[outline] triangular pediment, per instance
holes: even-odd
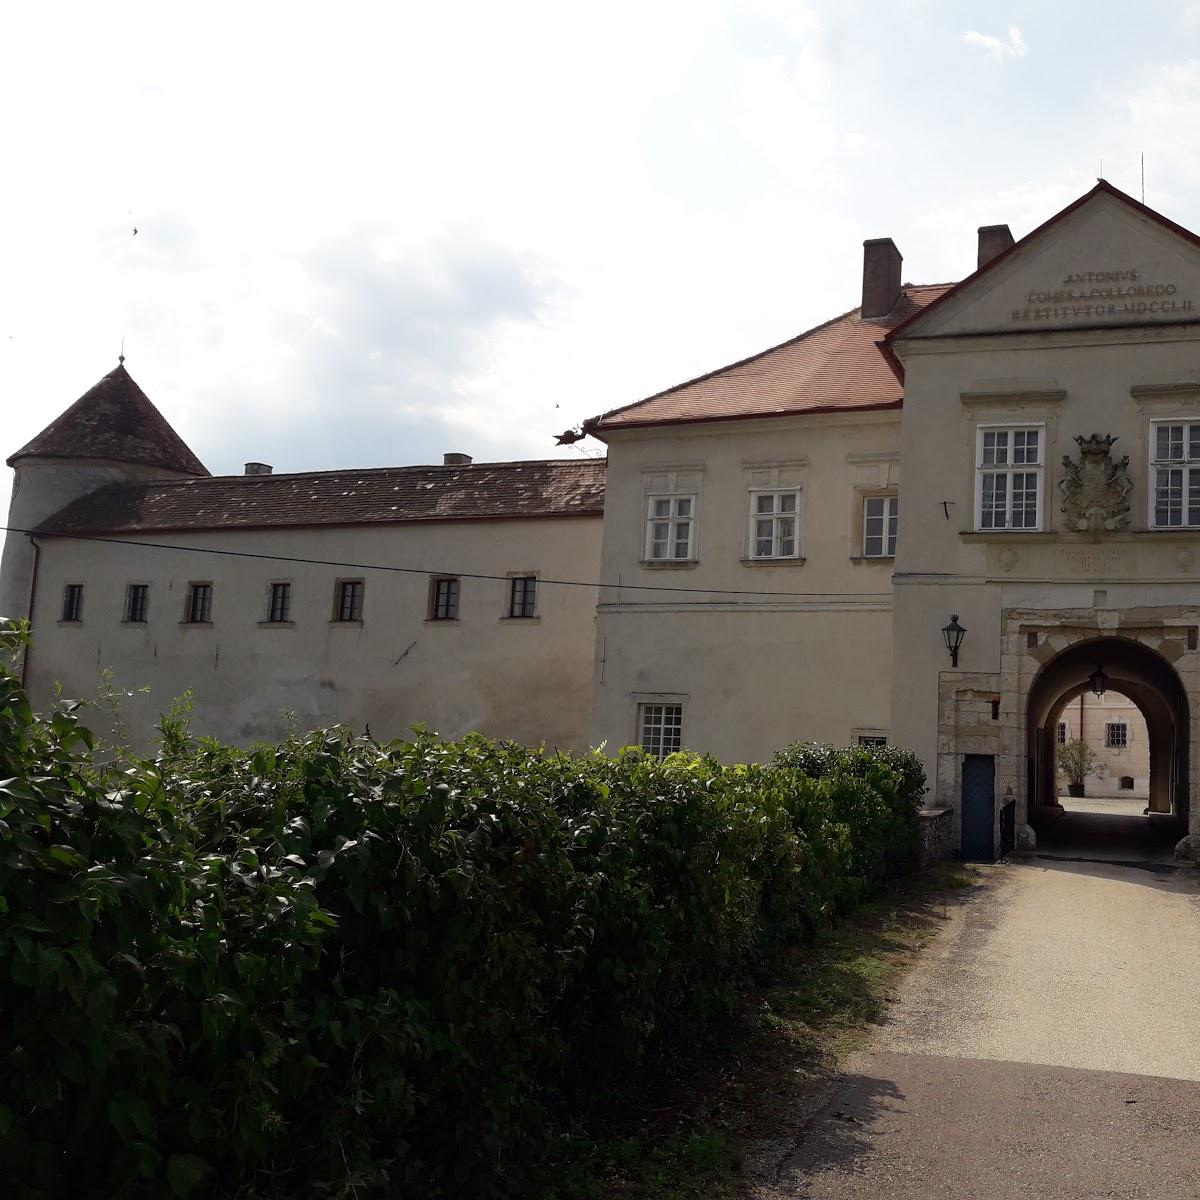
[[[892,340],[1117,326],[1174,324],[1200,321],[1200,239],[1103,182],[892,333]]]

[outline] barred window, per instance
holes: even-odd
[[[338,582],[335,595],[335,607],[334,620],[338,622],[361,622],[363,615],[363,606],[365,586],[363,580],[343,580]]]
[[[532,576],[512,577],[511,585],[509,611],[508,615],[512,618],[533,618],[536,614],[536,598],[537,578]]]
[[[457,577],[434,578],[431,585],[429,620],[458,620],[460,581]]]
[[[61,620],[64,622],[77,623],[82,621],[83,594],[84,590],[83,584],[65,584]]]
[[[149,585],[132,583],[127,585],[124,620],[129,623],[145,623],[148,618]]]
[[[859,735],[857,739],[858,746],[864,748],[881,748],[888,746],[888,740],[886,736],[882,735]]]
[[[268,623],[288,623],[290,619],[291,584],[287,582],[273,582],[270,586],[268,614]]]
[[[682,715],[682,704],[643,703],[638,705],[639,743],[642,749],[657,758],[662,758],[681,749]]]
[[[1066,722],[1061,721],[1057,723],[1057,730],[1056,732],[1058,745],[1066,745],[1068,738],[1068,727]]]
[[[192,582],[189,586],[185,616],[185,623],[196,624],[206,624],[211,622],[211,616],[213,585],[209,582]]]
[[[1105,722],[1105,744],[1106,748],[1122,749],[1128,747],[1128,725],[1124,722]]]

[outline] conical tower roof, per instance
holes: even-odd
[[[7,460],[10,466],[20,459],[33,457],[102,459],[124,463],[134,463],[189,475],[208,476],[209,472],[126,371],[122,361],[41,432]]]

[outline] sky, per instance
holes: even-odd
[[[1137,196],[1144,154],[1146,203],[1200,230],[1200,2],[951,2],[947,0],[610,0],[606,3],[267,3],[107,3],[5,6],[1,92],[7,165],[0,197],[0,449],[9,455],[115,365],[123,345],[129,371],[213,473],[236,473],[251,459],[283,471],[438,462],[448,449],[491,460],[602,452],[597,442],[556,449],[553,436],[585,419],[760,350],[857,305],[864,238],[892,236],[903,254],[906,282],[954,281],[973,270],[977,226],[1008,222],[1018,238],[1092,186],[1098,174]]]

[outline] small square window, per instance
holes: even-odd
[[[287,582],[273,582],[270,586],[268,614],[267,619],[269,623],[288,623],[290,619],[291,584]]]
[[[638,705],[639,745],[649,754],[657,758],[662,758],[681,749],[682,705],[674,704],[643,703]]]
[[[857,741],[859,747],[866,748],[881,748],[888,746],[888,740],[886,736],[882,735],[859,735]]]
[[[1125,749],[1128,745],[1128,725],[1124,722],[1105,722],[1105,748]]]
[[[533,618],[536,614],[536,596],[537,578],[532,576],[512,577],[511,584],[509,611],[509,618]]]
[[[206,624],[211,622],[211,616],[213,585],[209,582],[193,582],[189,586],[185,616],[185,623],[194,624]]]
[[[146,623],[148,619],[149,585],[145,584],[128,584],[126,592],[125,611],[124,620],[128,623]]]
[[[334,620],[338,622],[361,622],[363,618],[363,607],[365,586],[363,580],[343,580],[338,582],[336,590]]]
[[[82,621],[83,594],[84,589],[82,584],[67,584],[64,589],[63,605],[61,621],[72,623],[78,623]]]
[[[456,577],[434,578],[431,584],[429,620],[449,621],[458,620],[460,588],[460,580]]]

